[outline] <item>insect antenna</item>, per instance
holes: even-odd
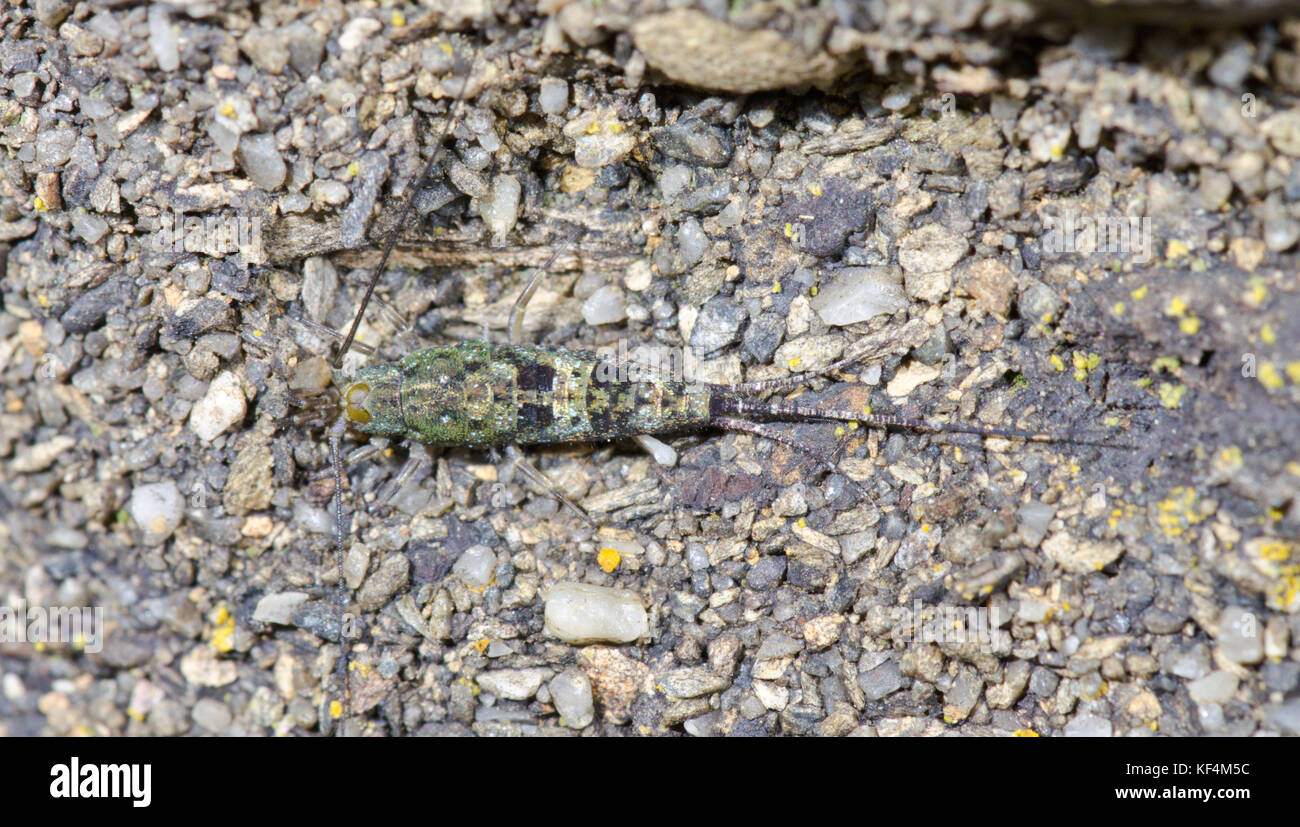
[[[1081,445],[1085,446],[1136,449],[1135,445],[1111,440],[1099,440],[1010,428],[989,427],[962,423],[944,423],[885,414],[874,414],[867,411],[853,411],[802,405],[781,401],[759,402],[727,395],[720,403],[718,414],[732,414],[746,418],[764,418],[803,421],[829,421],[852,422],[885,428],[891,427],[931,433],[958,433],[1023,439],[1027,441]]]
[[[455,123],[463,119],[467,105],[464,94],[477,66],[479,54],[471,64],[459,97],[453,111],[449,113],[435,144],[434,151],[421,174],[408,194],[397,221],[388,236],[380,259],[368,284],[355,317],[333,362],[333,368],[340,368],[345,355],[353,345],[357,331],[376,286],[386,269],[390,256],[414,206],[417,195],[427,182],[446,151],[446,139]]]

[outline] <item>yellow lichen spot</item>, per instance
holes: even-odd
[[[484,653],[490,644],[489,639],[480,639],[474,643],[475,650],[481,654]]]
[[[927,533],[931,532],[931,526],[927,523],[923,523],[920,528],[922,532]]]
[[[585,134],[590,135],[598,134],[601,130],[600,124],[598,122],[594,122],[586,129]]]
[[[1292,361],[1286,365],[1285,372],[1290,381],[1296,384],[1300,384],[1300,361]]]
[[[1181,366],[1179,360],[1175,357],[1159,357],[1152,362],[1151,371],[1157,373],[1163,370],[1172,373],[1178,370]]]
[[[253,335],[260,338],[265,334],[261,329],[253,329]]]
[[[782,291],[782,287],[780,282],[776,282],[771,289],[771,293],[776,294],[780,294]]]
[[[1050,157],[1055,160],[1062,158],[1064,154],[1065,147],[1058,142],[1050,144],[1049,151]]]
[[[47,308],[51,307],[51,303],[47,296],[43,293],[39,293],[36,298],[38,302],[43,308]]]
[[[616,548],[603,548],[598,552],[597,559],[599,567],[607,573],[611,573],[617,568],[621,561],[621,554]]]
[[[1171,409],[1177,408],[1186,392],[1187,388],[1180,384],[1174,383],[1162,382],[1159,387],[1158,392],[1162,406]]]
[[[791,370],[796,370],[800,369],[803,363],[801,357],[796,356],[792,358],[788,361],[788,368]]]
[[[1111,310],[1112,310],[1112,314],[1118,316],[1123,315],[1126,309],[1126,304],[1122,301],[1118,301],[1113,304]]]
[[[1166,250],[1166,260],[1173,260],[1189,254],[1189,250],[1185,244],[1177,240],[1172,240],[1168,242]]]
[[[356,160],[350,162],[347,168],[347,174],[352,177],[357,176],[361,170],[360,165]]]
[[[1300,462],[1294,461],[1288,461],[1284,467],[1293,475],[1300,476]]]
[[[1201,322],[1199,318],[1193,315],[1182,319],[1179,323],[1180,330],[1187,335],[1192,335],[1197,333],[1201,326]]]
[[[1188,303],[1180,296],[1171,297],[1164,314],[1176,317],[1181,316],[1188,310]]]
[[[228,118],[233,118],[236,114],[236,110],[232,103],[227,102],[219,110],[221,115]]]
[[[1260,330],[1260,340],[1266,344],[1272,344],[1276,342],[1277,336],[1275,331],[1271,324],[1265,323]]]
[[[1242,451],[1237,445],[1231,445],[1217,452],[1213,462],[1215,469],[1223,473],[1232,473],[1241,469],[1244,465]]]
[[[837,425],[834,430],[834,435],[837,437],[842,437],[846,435],[846,428],[840,425]]]
[[[819,288],[814,284],[809,290],[809,295],[813,297],[817,296],[819,292]]]
[[[859,423],[855,421],[851,421],[847,423],[847,427],[849,431],[854,431],[858,429]]]
[[[958,462],[964,462],[964,455],[962,450],[960,446],[955,445],[953,448],[954,460]]]
[[[1024,738],[1035,738],[1040,737],[1039,733],[1031,729],[1023,728],[1022,729],[1018,729],[1013,732],[1013,737]]]
[[[47,207],[44,201],[39,196],[35,196],[33,203],[33,209],[38,212],[43,212],[47,210]]]
[[[1262,306],[1266,301],[1268,297],[1268,290],[1264,283],[1259,281],[1255,281],[1244,295],[1245,302],[1256,307]]]
[[[1156,523],[1158,528],[1170,537],[1179,537],[1191,526],[1203,521],[1205,516],[1198,507],[1198,497],[1193,489],[1183,486],[1179,486],[1170,490],[1169,496],[1156,504]]]
[[[864,406],[862,410],[862,414],[866,417],[870,417],[872,414],[872,408],[869,404]]]
[[[1074,374],[1074,378],[1078,381],[1085,382],[1089,372],[1097,367],[1100,363],[1100,358],[1097,354],[1075,351],[1072,355],[1072,361],[1075,369]]]
[[[1291,543],[1279,540],[1269,540],[1262,544],[1259,548],[1260,555],[1263,559],[1271,562],[1280,563],[1286,561],[1291,555],[1293,548]]]
[[[392,25],[398,27],[402,27],[406,25],[406,19],[404,14],[400,11],[395,10],[392,14],[390,18]]]
[[[453,55],[453,50],[450,44],[445,42],[438,43],[438,47],[447,55]]]
[[[329,711],[329,715],[331,719],[337,719],[341,718],[343,711],[342,705],[339,701],[335,700],[330,702]]]
[[[1159,725],[1157,720],[1151,720],[1147,725],[1150,730],[1154,732],[1158,730]]]
[[[144,721],[146,717],[144,713],[133,707],[128,707],[126,714],[130,717],[140,722]]]
[[[1271,390],[1280,389],[1285,384],[1281,374],[1273,363],[1265,361],[1258,364],[1257,377],[1261,384]]]
[[[1117,427],[1119,424],[1119,418],[1116,416],[1108,416],[1103,419],[1103,424],[1112,427]]]
[[[1140,301],[1146,297],[1148,293],[1148,286],[1143,285],[1129,292],[1131,297],[1131,298],[1137,301]]]
[[[226,653],[234,650],[234,618],[228,616],[212,630],[212,635],[211,642],[214,648],[219,652]]]
[[[815,197],[820,197],[823,193],[823,189],[819,183],[809,183],[807,186],[807,191]]]
[[[791,222],[786,222],[784,229],[784,233],[787,238],[793,238],[794,234],[793,225]]]
[[[1048,358],[1053,367],[1059,372],[1064,371],[1066,366],[1064,360],[1057,354],[1053,354]]]
[[[357,673],[363,679],[368,678],[375,668],[369,664],[357,661],[351,661],[349,664],[349,670]]]

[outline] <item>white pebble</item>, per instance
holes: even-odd
[[[331,180],[319,180],[313,182],[309,188],[309,194],[313,201],[321,205],[337,206],[346,202],[350,196],[350,192],[344,183]]]
[[[903,289],[901,272],[896,267],[848,267],[837,272],[829,283],[819,287],[819,292],[810,302],[826,325],[847,325],[863,322],[882,314],[892,314],[908,305]]]
[[[503,238],[514,226],[518,219],[522,190],[520,183],[515,177],[508,175],[499,175],[493,181],[487,196],[480,201],[479,213],[495,238]]]
[[[585,322],[590,325],[596,325],[609,324],[621,321],[626,318],[626,303],[623,293],[618,287],[608,285],[598,289],[582,304],[582,315]]]
[[[541,81],[539,88],[538,99],[541,110],[546,114],[555,115],[562,114],[567,107],[569,90],[567,82],[558,78],[547,78]]]
[[[505,669],[480,673],[475,680],[483,690],[503,699],[522,701],[530,699],[537,693],[549,672],[543,669]]]
[[[496,557],[490,548],[484,545],[474,545],[465,550],[453,566],[452,572],[459,577],[466,586],[477,589],[485,588],[493,582],[495,569],[497,564]]]
[[[692,179],[693,173],[689,167],[678,164],[666,168],[660,176],[660,188],[665,198],[673,198],[689,185]]]
[[[180,524],[183,514],[184,501],[181,492],[172,480],[135,486],[128,504],[127,511],[137,525],[146,533],[146,543],[151,545],[160,543],[172,534]]]
[[[320,534],[332,534],[335,527],[334,517],[323,508],[315,506],[303,500],[299,499],[294,502],[293,511],[293,522],[309,532]]]
[[[205,395],[194,405],[189,420],[190,429],[202,440],[211,441],[237,423],[243,420],[247,410],[247,402],[238,376],[230,371],[223,371],[211,383]]]
[[[264,623],[270,623],[289,626],[296,611],[309,599],[308,593],[297,591],[284,592],[269,594],[261,598],[257,604],[253,616],[255,620]]]
[[[649,633],[648,618],[639,596],[631,591],[570,582],[552,585],[545,602],[545,630],[549,634],[571,644],[587,644],[601,642],[628,643]]]
[[[148,10],[149,45],[158,63],[159,69],[166,73],[175,72],[179,67],[178,30],[172,23],[165,6],[153,3]]]
[[[590,679],[577,667],[570,667],[551,681],[548,686],[557,712],[560,713],[562,725],[575,729],[582,729],[589,725],[594,718],[593,694]]]
[[[382,23],[372,18],[364,17],[358,17],[348,22],[339,37],[339,47],[345,52],[354,50],[362,46],[367,38],[383,28]]]

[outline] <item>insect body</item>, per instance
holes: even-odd
[[[480,341],[468,341],[455,345],[418,351],[396,362],[364,368],[344,393],[346,418],[355,430],[368,434],[408,438],[425,444],[490,448],[512,443],[527,444],[603,441],[642,434],[659,434],[707,428],[717,396],[708,385],[671,381],[617,381],[594,353],[520,345],[495,345]]]
[[[844,421],[1034,439],[1040,435],[1021,431],[914,421],[868,413],[753,401],[741,394],[750,387],[665,380],[619,381],[617,367],[588,352],[514,344],[499,345],[473,340],[450,346],[423,349],[397,361],[363,368],[344,392],[344,416],[352,430],[371,435],[404,438],[426,444],[484,449],[507,445],[606,441],[646,434],[670,434],[716,427],[736,428],[742,417]],[[787,382],[755,384],[756,389],[800,383],[802,376]]]

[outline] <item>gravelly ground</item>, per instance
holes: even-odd
[[[702,379],[749,381],[822,366],[874,335],[892,344],[800,397],[827,405],[1077,435],[1101,447],[782,424],[808,450],[837,460],[829,476],[792,449],[737,433],[681,436],[678,465],[660,472],[634,443],[533,451],[533,459],[601,524],[596,532],[479,452],[436,450],[395,496],[386,489],[412,447],[398,444],[349,468],[352,528],[346,578],[360,620],[347,731],[368,734],[1300,734],[1300,414],[1300,282],[1300,22],[1279,17],[1286,4],[1250,3],[1248,26],[1188,32],[1161,27],[1142,3],[1143,27],[1041,19],[1031,3],[731,4],[663,12],[660,2],[430,3],[103,5],[48,2],[0,11],[0,284],[0,510],[0,606],[104,606],[105,645],[0,643],[0,732],[7,734],[316,734],[335,688],[332,527],[322,428],[293,422],[298,391],[330,340],[302,320],[344,329],[381,239],[470,68],[469,106],[441,181],[427,190],[379,293],[413,329],[403,335],[373,306],[362,335],[390,358],[425,344],[503,333],[525,269],[560,253],[526,320],[531,341],[617,353],[619,342],[690,349]],[[544,596],[561,580],[630,589],[647,608],[649,635],[632,644],[570,646],[543,632]],[[202,221],[187,243],[158,245],[179,214]]]

